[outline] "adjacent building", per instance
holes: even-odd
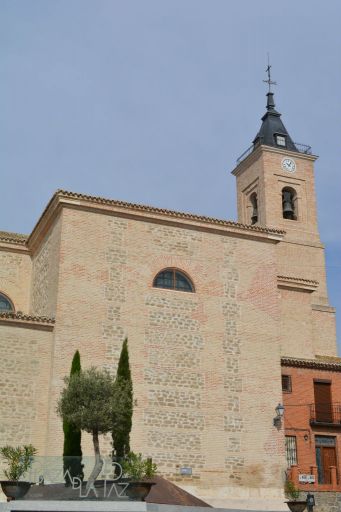
[[[282,386],[285,411],[284,416],[286,451],[288,474],[297,486],[303,490],[326,491],[341,491],[340,473],[341,449],[341,358],[324,357],[320,356],[312,360],[306,359],[282,358]]]

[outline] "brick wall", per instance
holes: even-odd
[[[60,256],[60,246],[61,216],[58,216],[49,230],[42,238],[33,252],[32,261],[32,275],[31,298],[31,313],[35,315],[50,317],[55,317],[56,313],[57,294],[58,286],[58,277]]]
[[[0,446],[7,444],[15,445],[27,443],[31,443],[38,449],[40,454],[46,453],[46,433],[48,417],[49,391],[51,356],[51,331],[44,328],[38,323],[30,322],[23,326],[14,325],[2,318],[0,324],[0,431]]]
[[[262,146],[256,150],[233,171],[237,179],[238,219],[242,222],[251,223],[251,206],[249,195],[256,190],[258,197],[259,225],[268,226],[275,226],[286,231],[285,239],[277,245],[277,270],[279,275],[303,278],[318,281],[318,288],[308,295],[304,292],[285,292],[281,290],[282,320],[281,342],[283,355],[289,354],[293,356],[313,358],[317,354],[336,355],[335,312],[329,306],[326,284],[324,249],[319,238],[316,209],[316,198],[314,180],[314,157],[297,153],[289,154],[296,162],[296,172],[288,173],[282,170],[281,160],[288,155],[286,151]],[[296,221],[282,218],[282,188],[288,185],[297,191],[298,217]],[[299,334],[299,340],[293,341],[292,331]],[[313,309],[317,306],[327,306],[323,309]]]
[[[284,463],[283,432],[279,432],[271,425],[275,406],[281,398],[280,379],[280,356],[278,324],[280,316],[276,285],[275,244],[173,226],[70,209],[64,209],[63,217],[57,310],[57,323],[55,328],[54,359],[48,439],[48,454],[60,454],[62,443],[61,423],[55,412],[55,405],[63,385],[62,377],[68,373],[74,350],[80,349],[83,368],[95,364],[115,373],[123,338],[128,336],[135,396],[137,400],[133,421],[132,448],[153,457],[163,474],[185,485],[195,485],[212,497],[213,488],[219,488],[226,496],[241,489],[262,488],[264,494],[273,492],[273,486],[281,492]],[[196,290],[194,294],[153,288],[152,283],[156,273],[167,267],[178,267],[192,278]],[[192,466],[193,479],[180,477],[180,466]],[[91,439],[84,435],[83,453],[92,454]],[[110,435],[101,440],[103,452],[110,453]]]
[[[6,294],[12,301],[16,311],[21,311],[25,313],[29,313],[30,284],[31,282],[31,259],[28,250],[19,248],[15,246],[12,248],[8,246],[4,247],[0,247],[0,291]]]
[[[56,412],[56,405],[75,351],[80,350],[83,369],[93,365],[106,368],[115,375],[123,338],[128,335],[136,404],[133,421],[132,448],[153,457],[163,474],[216,505],[226,504],[228,499],[256,497],[260,499],[278,498],[282,493],[285,466],[283,429],[273,427],[274,408],[282,399],[280,380],[280,356],[314,357],[317,351],[324,350],[320,336],[323,330],[327,354],[335,353],[335,338],[333,334],[333,311],[329,308],[325,284],[323,250],[317,241],[279,240],[281,235],[216,223],[182,218],[169,214],[145,213],[140,209],[109,205],[104,201],[69,199],[54,215],[48,211],[33,234],[31,245],[33,268],[31,311],[41,315],[56,316],[55,329],[49,335],[52,366],[38,367],[36,379],[49,380],[49,412],[38,409],[32,413],[43,419],[36,431],[47,443],[40,450],[48,455],[61,455],[63,442],[62,423]],[[195,293],[189,293],[153,288],[155,274],[167,267],[178,267],[194,281]],[[321,284],[316,291],[310,292],[276,287],[279,272],[307,279],[317,279]],[[93,453],[90,435],[83,435],[82,442],[84,455]],[[14,341],[19,350],[20,339],[39,340],[39,335],[29,338],[28,330],[22,329]],[[100,438],[103,454],[111,453],[111,436]],[[192,466],[193,476],[185,478],[180,476],[180,466]],[[262,158],[252,166],[253,180],[264,162]],[[263,177],[256,185],[271,186]],[[316,236],[311,218],[309,236]],[[242,200],[238,207],[242,213],[245,206]],[[272,197],[278,201],[277,188]],[[6,335],[9,347],[13,339]],[[24,363],[19,356],[18,369]]]
[[[337,454],[338,468],[338,475],[341,476],[341,468],[340,464],[341,456],[341,434],[340,425],[336,423],[335,426],[310,426],[310,405],[315,403],[314,392],[314,379],[331,382],[332,403],[339,403],[341,395],[341,372],[336,371],[282,366],[282,374],[286,375],[290,375],[292,384],[292,392],[283,392],[283,399],[285,410],[284,418],[285,434],[296,437],[298,464],[298,472],[312,474],[315,470],[311,469],[316,466],[315,441],[315,436],[331,436],[336,438],[335,442]],[[328,489],[328,486],[324,486],[316,484],[316,486],[304,484],[300,487],[304,490],[317,488]]]

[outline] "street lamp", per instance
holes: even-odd
[[[279,403],[275,409],[276,413],[276,417],[273,420],[274,427],[275,426],[280,428],[285,409],[283,405]]]

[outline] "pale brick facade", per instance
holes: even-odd
[[[60,191],[55,194],[28,239],[2,233],[0,240],[0,288],[23,314],[0,314],[1,374],[1,399],[0,444],[33,442],[41,455],[61,455],[63,439],[61,419],[56,415],[56,404],[75,351],[80,350],[83,369],[94,364],[115,373],[123,338],[128,335],[134,391],[137,402],[133,417],[132,448],[154,458],[161,472],[211,503],[220,505],[256,503],[260,506],[281,501],[285,465],[284,431],[273,426],[274,409],[281,400],[281,356],[315,358],[316,354],[336,355],[334,311],[329,305],[326,290],[323,249],[317,230],[312,156],[294,154],[297,165],[296,177],[288,176],[281,168],[281,159],[291,152],[260,146],[236,168],[239,224]],[[169,267],[179,269],[190,277],[195,287],[195,293],[153,288],[153,279],[159,271]],[[298,186],[298,221],[283,220],[281,213],[281,188],[283,183]],[[256,189],[259,197],[259,222],[251,227],[248,197]],[[83,453],[92,455],[90,438],[83,436]],[[192,466],[193,477],[180,477],[181,466]],[[102,438],[102,450],[110,453],[110,441]]]

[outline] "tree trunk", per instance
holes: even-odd
[[[93,431],[93,441],[95,456],[95,465],[88,479],[86,487],[86,491],[90,491],[89,490],[94,483],[101,471],[103,466],[103,459],[101,458],[100,451],[98,433],[97,431]]]

